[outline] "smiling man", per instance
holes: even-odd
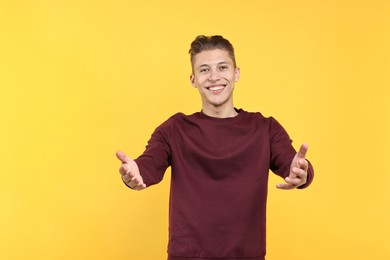
[[[303,144],[297,153],[294,149],[290,138],[282,126],[273,117],[265,117],[260,113],[249,112],[234,107],[233,102],[234,85],[239,80],[240,70],[236,65],[233,47],[228,40],[220,36],[199,36],[192,42],[190,51],[192,68],[191,83],[200,93],[202,104],[202,110],[191,115],[175,114],[154,130],[144,153],[134,161],[119,150],[116,157],[122,162],[119,171],[125,184],[133,190],[142,190],[161,181],[167,168],[171,166],[172,175],[171,179],[168,260],[206,260],[217,259],[264,260],[266,252],[266,206],[269,170],[284,178],[284,182],[276,186],[281,189],[301,189],[309,186],[314,176],[313,168],[306,159],[307,145]]]
[[[234,62],[230,57],[228,51],[223,49],[213,49],[211,50],[206,50],[196,54],[192,64],[193,72],[190,78],[192,85],[198,89],[202,100],[202,110],[204,113],[214,117],[232,117],[238,115],[233,106],[233,97],[234,83],[239,80],[240,70],[235,66]]]

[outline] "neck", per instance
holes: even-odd
[[[203,105],[202,109],[202,112],[208,116],[218,118],[229,118],[234,117],[238,115],[237,111],[235,110],[233,106],[223,107],[205,107]]]

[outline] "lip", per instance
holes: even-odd
[[[219,92],[223,90],[227,85],[228,84],[214,84],[212,85],[206,86],[205,88],[210,91],[213,92]]]

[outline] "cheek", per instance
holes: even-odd
[[[199,76],[198,75],[195,79],[195,84],[199,86],[204,84],[205,82],[206,80],[207,82],[208,77],[203,75]]]
[[[221,75],[221,77],[225,79],[230,81],[234,81],[236,80],[236,76],[234,72],[230,71],[225,71],[227,72],[223,72]]]

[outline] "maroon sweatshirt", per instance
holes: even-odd
[[[200,112],[188,116],[181,113],[175,114],[156,129],[148,143],[145,152],[135,160],[145,183],[148,187],[161,181],[167,168],[171,166],[171,185],[169,215],[169,235],[168,260],[217,259],[264,260],[266,252],[266,206],[268,174],[269,170],[284,178],[288,176],[291,162],[296,153],[285,130],[273,117],[267,118],[258,113],[250,113],[240,109],[237,116],[232,118],[212,118]],[[309,163],[308,180],[302,188],[306,187],[312,182],[314,172],[312,167]]]

